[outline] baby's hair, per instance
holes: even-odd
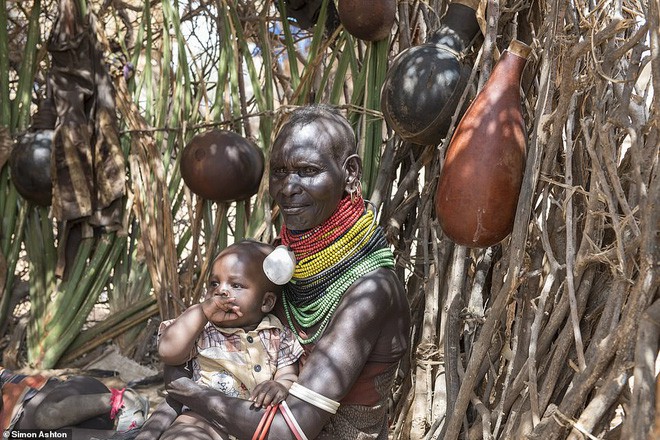
[[[228,246],[218,253],[214,259],[214,262],[229,250],[238,248],[245,249],[247,252],[249,257],[258,259],[257,263],[260,269],[259,273],[263,276],[264,285],[267,291],[271,291],[277,294],[281,293],[282,287],[275,284],[267,277],[262,268],[264,259],[274,250],[274,246],[250,238],[246,238],[236,242]]]

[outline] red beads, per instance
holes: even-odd
[[[364,212],[364,202],[361,197],[352,202],[349,196],[342,198],[337,209],[327,221],[312,229],[298,234],[293,233],[283,226],[281,234],[282,244],[289,246],[295,253],[297,261],[320,251],[333,242],[351,228]]]

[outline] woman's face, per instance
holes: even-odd
[[[278,136],[273,146],[270,159],[269,193],[280,207],[287,228],[298,231],[311,229],[328,219],[336,209],[344,193],[347,177],[342,165],[333,157],[332,150],[333,142],[343,139],[336,127],[336,122],[320,118],[313,122],[305,125],[288,126]]]

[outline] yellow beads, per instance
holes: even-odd
[[[341,261],[351,256],[366,242],[371,238],[376,230],[375,217],[373,211],[368,210],[356,223],[352,228],[334,242],[324,249],[298,262],[293,277],[295,279],[304,279],[312,277],[332,267]]]

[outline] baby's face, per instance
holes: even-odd
[[[243,253],[240,248],[235,250],[229,250],[219,256],[213,263],[207,286],[207,296],[220,295],[236,298],[234,302],[244,315],[235,320],[223,322],[223,326],[244,327],[259,324],[265,313],[262,309],[265,291],[264,284],[262,280],[264,276],[261,267],[251,258]]]

